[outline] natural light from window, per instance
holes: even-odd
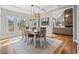
[[[8,26],[8,30],[9,32],[14,31],[14,16],[8,15],[7,14]]]
[[[21,29],[21,25],[26,25],[26,19],[25,19],[22,17],[18,17],[16,18],[17,20],[17,29],[20,30]]]

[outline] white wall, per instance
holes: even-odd
[[[70,6],[72,7],[69,7],[58,9],[55,11],[55,10],[52,12],[53,16],[52,17],[56,19],[58,19],[58,21],[64,21],[64,12],[65,10],[70,8],[74,8],[74,6]]]
[[[3,33],[0,34],[0,38],[3,36],[14,36],[20,34],[15,28],[15,31],[13,32],[8,32],[8,24],[7,26],[8,23],[6,19],[6,15],[10,15],[17,16],[27,17],[29,15],[26,14],[13,11],[4,9],[1,9],[1,18],[2,16],[1,23],[1,32]],[[51,14],[44,14],[43,17],[49,17],[49,21],[50,19],[49,23],[50,21],[49,26],[45,26],[47,27],[47,34],[50,35],[52,34],[52,28],[51,24],[52,16]],[[32,26],[32,22],[29,22],[31,21],[26,18],[27,22],[26,21],[27,24],[25,25],[29,25]],[[14,26],[16,27],[16,23]],[[16,21],[16,20],[15,19],[15,21]]]
[[[73,37],[74,41],[77,41],[77,6],[75,4],[74,8],[73,12],[74,10],[74,12],[73,16],[74,14],[73,18],[74,16],[73,20],[74,18],[73,23]]]
[[[26,17],[29,16],[27,14],[15,12],[10,10],[2,9],[1,10],[1,31],[0,38],[4,36],[14,36],[20,34],[17,29],[14,30],[16,31],[10,32],[8,32],[8,21],[6,19],[6,15],[10,15],[15,16],[13,17],[17,16],[21,16],[27,19]],[[16,19],[14,17],[14,21],[16,21]],[[16,26],[17,24],[14,25],[16,29]]]
[[[71,8],[71,6],[69,7],[58,9],[56,11],[54,10],[53,12],[44,14],[41,14],[41,18],[44,17],[49,17],[49,22],[50,22],[48,26],[46,26],[47,30],[47,35],[52,35],[53,31],[53,27],[52,18],[56,18],[56,19],[60,17],[62,15],[63,17],[62,13],[63,14],[65,9]],[[61,18],[64,20],[64,17]],[[73,6],[72,5],[72,7],[73,7]]]
[[[79,6],[77,6],[77,23],[76,21],[77,25],[77,36],[78,46],[79,44]]]
[[[52,12],[53,16],[51,17],[58,19],[63,13],[64,15],[64,9],[59,9],[61,10],[57,10]],[[63,16],[63,18],[64,18],[64,17]]]
[[[1,7],[0,9],[0,35],[1,33]]]

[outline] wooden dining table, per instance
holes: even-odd
[[[36,35],[38,35],[39,30],[37,29],[29,29],[26,31],[30,34],[34,35],[33,39],[34,37],[34,42],[33,40],[34,44],[34,47],[36,47]]]

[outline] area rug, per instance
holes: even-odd
[[[40,46],[39,39],[37,42],[37,47],[36,49],[31,41],[27,44],[26,42],[21,39],[21,37],[15,37],[17,38],[13,38],[10,40],[11,42],[12,49],[13,47],[15,51],[15,54],[52,54],[56,49],[58,47],[62,44],[62,41],[55,39],[46,37],[48,38],[46,38],[46,42],[44,42],[42,49]]]

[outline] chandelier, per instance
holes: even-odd
[[[31,15],[28,17],[31,21],[33,19],[40,18],[40,13],[35,12],[34,9],[34,5],[31,5]]]

